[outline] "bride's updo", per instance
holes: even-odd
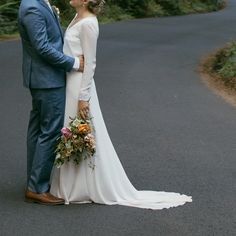
[[[88,3],[87,7],[90,12],[97,15],[101,12],[105,3],[105,0],[89,0]]]

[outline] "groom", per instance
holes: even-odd
[[[83,72],[83,56],[76,58],[72,58],[63,54],[63,34],[57,14],[47,0],[22,0],[19,11],[18,20],[19,29],[22,41],[23,51],[23,72],[24,86],[29,88],[32,98],[32,108],[28,127],[27,142],[27,189],[25,193],[25,200],[28,202],[35,202],[50,205],[55,205],[64,204],[64,200],[56,197],[49,193],[50,187],[50,177],[55,157],[54,152],[57,138],[58,138],[64,121],[66,72],[73,70]]]

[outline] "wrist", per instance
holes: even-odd
[[[79,102],[89,102],[89,100],[79,100]]]
[[[81,101],[85,102],[89,102],[91,98],[91,96],[83,95],[81,94],[78,100]]]
[[[79,71],[80,67],[80,61],[79,57],[75,57],[74,59],[75,59],[73,67],[74,70]]]

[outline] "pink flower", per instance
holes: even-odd
[[[61,129],[61,132],[63,136],[67,138],[71,138],[72,137],[72,133],[70,129],[66,127],[65,127]]]

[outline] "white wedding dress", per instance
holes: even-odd
[[[74,203],[95,203],[112,205],[116,204],[134,207],[152,209],[154,210],[179,206],[192,201],[192,197],[182,194],[171,192],[145,190],[141,191],[137,190],[131,183],[126,174],[119,159],[108,134],[100,108],[93,76],[95,71],[96,63],[96,52],[97,40],[99,33],[99,24],[96,16],[89,16],[77,22],[72,21],[65,33],[64,53],[73,57],[77,57],[84,54],[85,60],[85,67],[83,73],[71,72],[67,74],[66,100],[65,119],[64,125],[67,126],[69,122],[69,117],[75,117],[77,113],[77,105],[79,99],[84,100],[90,99],[90,112],[95,130],[96,144],[96,153],[93,159],[96,166],[93,169],[89,167],[90,160],[86,159],[78,166],[71,162],[65,164],[60,168],[54,168],[52,174],[50,192],[54,195],[65,199],[65,204]]]

